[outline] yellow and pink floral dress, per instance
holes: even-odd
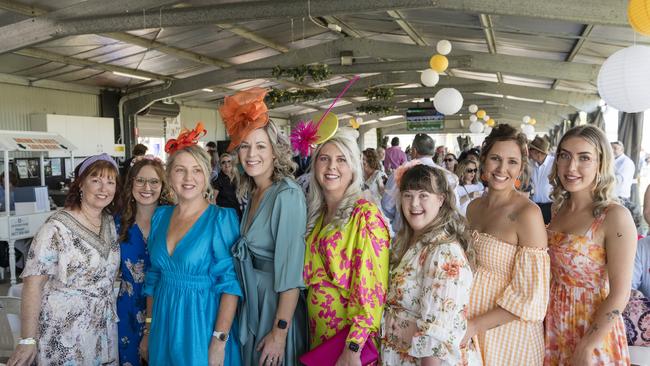
[[[321,214],[307,240],[307,249],[305,255],[304,279],[308,290],[307,302],[310,339],[310,350],[319,345],[347,326],[351,327],[345,342],[354,342],[363,347],[368,339],[374,338],[378,333],[386,297],[389,268],[389,244],[390,240],[388,227],[376,205],[361,199],[356,202],[348,222],[341,228],[337,228],[330,224],[323,227]]]
[[[594,222],[585,235],[568,234],[547,230],[552,276],[550,301],[545,323],[546,335],[545,365],[564,365],[569,364],[576,346],[589,329],[595,313],[600,305],[609,294],[609,284],[606,263],[606,252],[604,247],[594,242],[593,235],[606,217],[606,210]],[[630,360],[623,317],[619,316],[607,337],[594,352],[592,358],[592,365],[630,365]]]

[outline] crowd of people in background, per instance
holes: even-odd
[[[481,146],[460,151],[436,144],[432,135],[415,134],[407,155],[394,136],[389,146],[359,150],[357,131],[342,127],[308,156],[294,156],[289,140],[268,116],[261,91],[252,89],[227,98],[220,111],[231,138],[230,150],[219,155],[214,143],[202,148],[185,131],[169,145],[167,164],[141,150],[121,172],[113,159],[104,154],[87,158],[77,167],[65,208],[51,216],[34,239],[23,274],[22,338],[8,365],[52,364],[189,365],[320,365],[325,358],[338,365],[629,365],[628,343],[650,342],[625,305],[650,306],[650,241],[642,238],[636,251],[637,231],[630,211],[622,202],[629,199],[634,168],[619,142],[610,143],[600,129],[590,125],[571,128],[554,147],[541,135],[531,141],[508,124],[496,125]],[[117,273],[121,282],[117,299],[111,294]]]

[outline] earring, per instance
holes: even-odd
[[[517,178],[514,183],[514,187],[517,189],[520,189],[522,185],[521,179]]]

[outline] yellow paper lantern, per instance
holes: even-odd
[[[319,126],[317,135],[318,137],[316,144],[320,144],[329,139],[335,134],[338,128],[338,117],[333,113],[328,113],[324,119]],[[320,113],[314,116],[313,121],[315,122],[319,121],[323,114],[324,113]]]
[[[486,113],[486,111],[481,109],[476,112],[476,116],[480,119],[483,119],[485,117]]]
[[[441,73],[443,72],[448,68],[449,62],[447,57],[439,54],[437,54],[430,58],[430,65],[431,69],[435,70],[436,72]]]
[[[360,125],[356,120],[355,118],[350,118],[349,123],[349,124],[352,128],[357,129],[361,126]]]
[[[650,35],[650,0],[630,0],[628,4],[628,19],[630,24],[633,29],[639,33],[646,35]]]
[[[529,122],[530,125],[534,125],[536,124],[536,120],[535,118],[531,118]]]
[[[486,123],[488,126],[493,127],[496,123],[496,121],[492,118],[490,118]]]

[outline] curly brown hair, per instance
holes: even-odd
[[[363,151],[363,152],[366,162],[367,165],[374,170],[381,170],[381,168],[378,154],[375,149],[369,148]]]
[[[75,178],[70,187],[64,203],[64,207],[70,210],[76,210],[81,208],[81,187],[88,177],[110,177],[115,179],[116,190],[113,199],[103,210],[104,213],[109,214],[113,214],[115,211],[120,191],[119,174],[117,168],[109,162],[104,160],[98,160],[90,165],[79,175],[79,170],[83,162],[78,165],[77,166],[74,171]]]
[[[129,240],[128,231],[135,222],[137,211],[137,203],[133,197],[132,193],[134,180],[137,176],[142,168],[146,166],[152,166],[161,182],[161,192],[158,201],[158,205],[171,204],[169,199],[170,191],[165,172],[162,162],[156,160],[144,159],[135,163],[129,170],[122,191],[120,199],[120,223],[119,242],[124,242]]]
[[[507,124],[498,124],[493,129],[489,135],[485,139],[482,144],[481,151],[479,158],[480,164],[479,168],[482,176],[485,163],[488,155],[493,146],[498,142],[511,141],[515,142],[519,148],[522,156],[521,163],[521,170],[519,178],[523,187],[527,186],[529,176],[528,141],[526,137],[523,133],[519,132],[513,127]]]

